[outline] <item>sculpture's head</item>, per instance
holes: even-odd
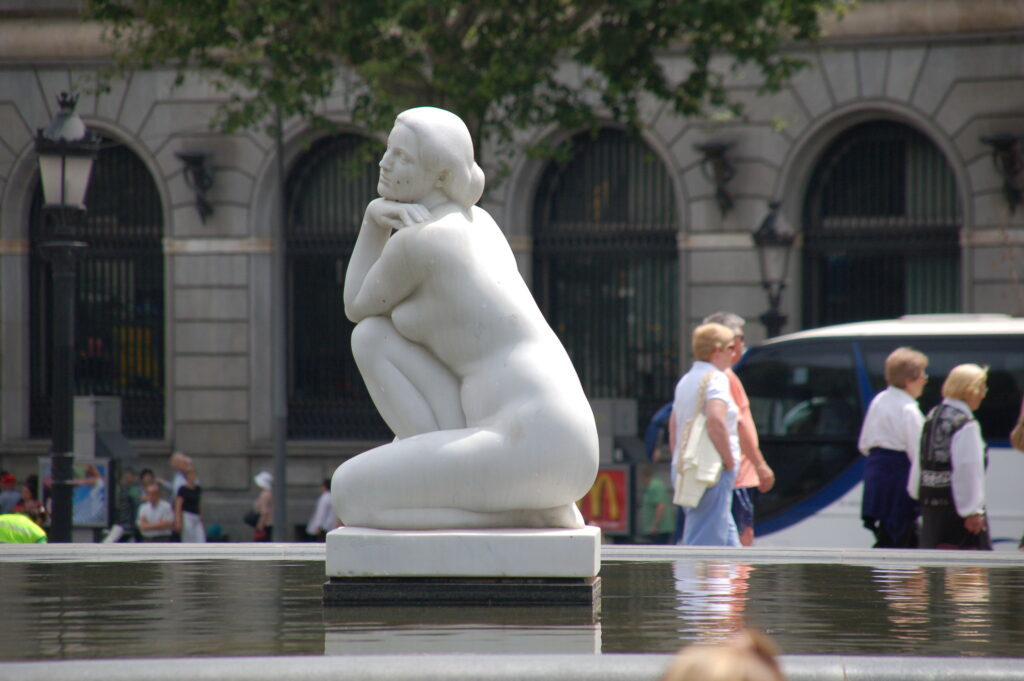
[[[381,161],[381,181],[377,188],[382,197],[395,201],[418,202],[434,189],[438,189],[467,210],[478,201],[484,189],[484,173],[475,162],[472,138],[464,122],[456,114],[433,107],[419,107],[404,111],[397,118],[388,142],[388,150]]]

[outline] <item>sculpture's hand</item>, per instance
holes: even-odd
[[[416,203],[406,203],[393,201],[381,198],[377,198],[368,205],[366,211],[367,217],[378,226],[389,230],[407,227],[429,220],[431,216],[430,211],[423,205]]]

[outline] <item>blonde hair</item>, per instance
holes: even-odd
[[[962,364],[953,368],[948,375],[942,386],[942,397],[953,399],[966,400],[984,395],[988,372],[988,367],[983,367],[976,364]]]
[[[716,349],[724,348],[734,339],[735,335],[733,331],[724,325],[716,323],[699,325],[694,331],[692,337],[692,351],[697,360],[706,361],[710,359]]]
[[[475,162],[472,137],[463,120],[453,113],[434,107],[416,107],[400,113],[394,124],[404,124],[415,133],[419,141],[419,157],[425,169],[432,173],[447,170],[451,173],[450,180],[444,188],[450,198],[468,211],[482,196],[485,183],[484,172]]]
[[[884,377],[888,385],[902,389],[911,381],[916,380],[923,372],[928,365],[928,359],[926,355],[909,347],[899,347],[890,353],[885,362]]]
[[[738,633],[724,643],[710,645],[702,644],[688,646],[679,652],[660,681],[786,681],[776,658],[777,648],[764,634],[747,630]]]

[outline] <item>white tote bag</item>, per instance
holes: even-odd
[[[702,379],[699,390],[694,414],[686,423],[679,439],[676,466],[678,476],[673,503],[686,508],[692,508],[698,505],[706,489],[719,481],[722,470],[721,458],[707,431],[704,409],[707,386],[714,372],[709,371]]]

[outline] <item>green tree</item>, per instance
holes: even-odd
[[[729,70],[757,68],[766,92],[775,91],[805,63],[785,49],[789,44],[817,39],[822,16],[843,13],[854,0],[189,0],[86,0],[86,17],[104,23],[114,46],[116,65],[123,70],[172,64],[179,81],[197,72],[228,94],[212,125],[225,131],[273,124],[274,114],[315,119],[318,105],[330,95],[344,66],[357,76],[353,102],[354,119],[377,131],[389,128],[397,111],[416,105],[435,105],[454,111],[468,123],[477,144],[488,140],[504,148],[518,129],[554,123],[573,130],[593,122],[595,102],[631,128],[639,124],[639,101],[646,95],[668,102],[678,114],[688,116],[723,110],[739,111],[729,99],[724,82]],[[688,60],[685,74],[669,74],[660,58],[668,50],[682,50]],[[568,84],[561,74],[568,63],[585,74],[583,87]]]

